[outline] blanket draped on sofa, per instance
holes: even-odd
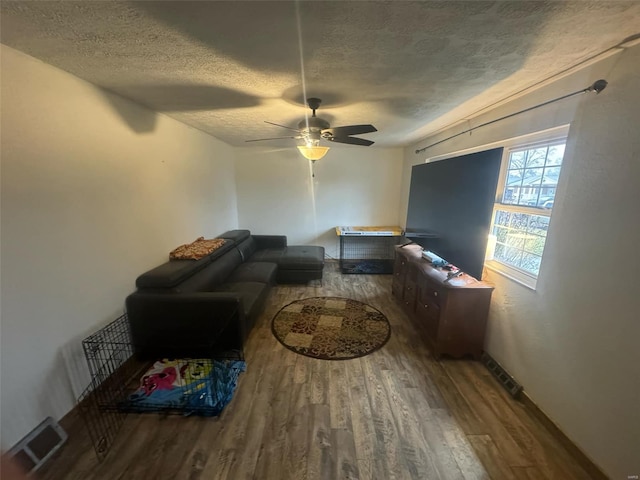
[[[225,240],[220,238],[210,239],[204,239],[204,237],[199,237],[193,242],[188,244],[184,244],[171,251],[169,255],[170,259],[175,260],[197,260],[206,257],[219,248],[225,243]]]

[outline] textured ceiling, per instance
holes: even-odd
[[[235,1],[46,2],[2,0],[1,42],[208,133],[236,146],[248,139],[289,135],[289,131],[264,123],[263,119],[293,127],[310,111],[303,106],[304,93],[324,100],[318,114],[335,126],[372,122],[380,131],[363,136],[382,146],[407,145],[444,126],[599,53],[640,32],[640,1],[499,1],[353,2],[307,1],[299,2]],[[269,145],[290,145],[292,141],[274,141]]]

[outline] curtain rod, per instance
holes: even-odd
[[[595,82],[587,88],[559,97],[537,105],[528,108],[493,120],[468,129],[439,141],[416,150],[415,149],[415,154],[419,154],[427,149],[447,141],[463,134],[471,132],[476,129],[504,120],[520,114],[525,113],[558,101],[577,95],[594,91],[598,94],[605,89],[608,84],[607,80],[601,79]]]

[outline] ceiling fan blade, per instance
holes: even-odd
[[[334,142],[354,145],[369,146],[375,143],[375,142],[368,140],[355,137],[329,137],[325,139]]]
[[[297,139],[302,138],[299,136],[290,136],[286,137],[279,137],[267,138],[259,139],[245,140],[245,142],[253,142],[269,140],[284,139]]]
[[[300,131],[298,129],[286,126],[271,122],[267,121],[264,121],[264,122],[272,125],[277,126],[291,130],[298,131],[296,132]]]
[[[323,135],[326,132],[331,134],[333,136],[337,136],[342,137],[346,136],[363,134],[370,133],[378,131],[373,125],[367,124],[365,125],[354,125],[339,127],[330,128],[322,130]]]

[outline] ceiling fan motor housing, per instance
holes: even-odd
[[[325,120],[318,117],[310,117],[298,123],[298,128],[301,134],[305,139],[312,140],[320,140],[322,130],[330,128],[330,124]]]

